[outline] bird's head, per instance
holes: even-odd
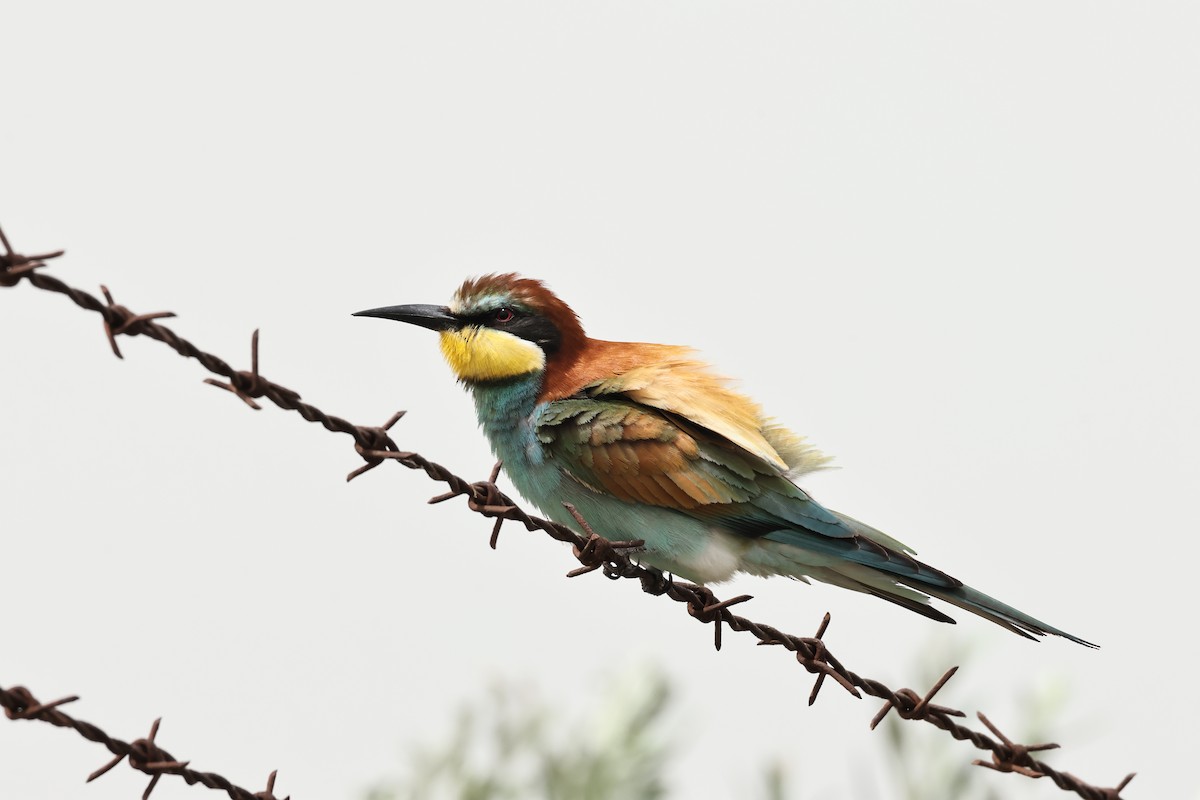
[[[360,311],[354,315],[398,320],[434,330],[439,333],[442,353],[460,381],[468,384],[504,380],[542,372],[550,362],[568,358],[582,347],[586,337],[574,311],[539,281],[509,273],[487,275],[465,281],[455,293],[448,306],[420,305],[400,305]]]

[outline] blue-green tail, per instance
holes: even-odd
[[[1090,648],[1097,648],[1097,645],[1047,624],[966,585],[953,588],[942,588],[908,580],[900,579],[902,583],[978,615],[1027,638],[1033,639],[1037,636],[1050,634],[1059,636]]]

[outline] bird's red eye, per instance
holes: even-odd
[[[515,316],[514,312],[509,307],[501,307],[495,314],[495,320],[500,323],[506,323],[512,321]]]

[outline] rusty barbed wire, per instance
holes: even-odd
[[[470,482],[415,452],[401,450],[388,433],[404,414],[401,410],[380,426],[358,426],[301,401],[299,393],[263,377],[259,371],[256,330],[251,338],[251,370],[235,370],[219,357],[203,351],[155,320],[175,316],[170,312],[137,314],[116,303],[106,287],[101,287],[105,302],[38,270],[63,250],[30,257],[15,253],[0,230],[0,286],[12,287],[24,281],[40,289],[65,295],[82,308],[101,314],[106,335],[115,355],[122,357],[115,337],[143,335],[162,342],[184,357],[196,359],[205,369],[225,379],[204,381],[235,394],[254,409],[261,408],[255,400],[263,397],[282,409],[293,411],[331,431],[350,435],[364,464],[346,475],[348,482],[388,461],[425,473],[430,479],[447,484],[449,490],[430,499],[433,504],[464,496],[469,510],[495,520],[488,544],[495,549],[504,521],[512,521],[568,544],[581,566],[566,573],[571,578],[598,570],[611,580],[636,579],[646,593],[665,596],[685,605],[688,614],[700,622],[714,625],[714,647],[721,650],[723,627],[753,635],[760,645],[781,647],[793,653],[797,662],[816,678],[807,703],[814,703],[827,677],[858,699],[866,695],[885,701],[869,725],[872,730],[893,710],[904,720],[922,720],[990,754],[990,761],[976,760],[972,763],[994,770],[1050,780],[1060,788],[1091,800],[1120,800],[1120,793],[1137,773],[1130,773],[1114,787],[1098,787],[1038,759],[1032,754],[1060,747],[1052,743],[1025,745],[1013,741],[980,712],[977,717],[995,738],[956,722],[965,712],[931,702],[958,669],[948,670],[924,695],[906,687],[894,691],[882,682],[850,672],[829,650],[823,640],[831,619],[827,613],[812,637],[795,636],[735,614],[729,609],[752,599],[748,594],[721,601],[708,588],[678,581],[633,560],[642,541],[611,541],[596,533],[574,507],[564,503],[584,534],[554,522],[527,514],[496,485],[501,466],[498,462],[487,480]],[[266,793],[251,794],[210,773],[195,773],[153,744],[156,722],[150,737],[130,744],[110,739],[93,725],[77,722],[56,709],[73,697],[40,706],[24,689],[0,690],[0,701],[10,718],[40,719],[76,730],[86,738],[104,743],[118,758],[88,779],[96,777],[126,756],[132,767],[154,775],[147,795],[161,774],[178,774],[187,781],[225,790],[237,800],[272,800],[273,774]]]
[[[162,718],[153,721],[148,736],[128,742],[111,737],[95,725],[74,718],[60,710],[60,706],[79,700],[76,695],[45,703],[40,703],[23,685],[8,689],[0,688],[0,704],[10,720],[37,719],[56,726],[73,729],[86,739],[102,744],[114,755],[113,759],[90,774],[86,782],[95,780],[125,760],[132,767],[152,777],[141,798],[147,800],[163,775],[177,775],[190,785],[198,784],[225,792],[234,800],[280,800],[273,793],[277,772],[270,773],[265,791],[253,792],[233,783],[219,774],[192,770],[187,761],[179,761],[155,742]]]

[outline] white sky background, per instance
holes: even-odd
[[[803,635],[831,610],[830,647],[850,668],[898,687],[915,680],[922,652],[970,642],[980,653],[940,697],[1020,732],[1028,688],[1065,678],[1072,697],[1049,731],[1065,747],[1050,762],[1103,786],[1139,771],[1126,797],[1197,797],[1192,728],[1197,712],[1194,578],[1200,393],[1195,354],[1200,163],[1200,12],[1193,3],[608,3],[207,4],[9,3],[1,18],[0,224],[23,252],[68,248],[52,274],[141,311],[174,310],[179,334],[245,368],[251,330],[262,327],[262,371],[331,413],[370,425],[405,407],[395,440],[473,479],[485,477],[493,459],[429,332],[349,315],[373,305],[444,302],[464,275],[511,268],[549,281],[600,338],[690,343],[843,467],[806,482],[817,498],[910,542],[928,562],[1104,648],[1095,653],[1057,639],[1034,645],[960,612],[953,628],[833,588],[744,579],[717,591],[756,594],[747,615]],[[814,708],[804,706],[812,680],[785,655],[730,635],[721,654],[678,606],[594,575],[568,582],[571,556],[546,538],[508,527],[495,554],[485,546],[491,524],[453,504],[425,506],[439,486],[397,467],[342,482],[358,462],[349,441],[271,407],[258,413],[200,381],[207,373],[154,341],[122,339],[125,361],[111,357],[97,316],[26,285],[0,292],[1,685],[27,684],[43,700],[82,694],[70,712],[131,740],[162,714],[162,746],[254,790],[278,767],[278,789],[301,800],[351,800],[397,770],[410,743],[440,741],[456,708],[497,676],[526,681],[563,709],[585,709],[607,675],[658,662],[678,685],[683,745],[672,776],[676,797],[751,797],[765,762],[782,758],[801,797],[892,797],[873,775],[885,763],[885,737],[866,728],[878,705],[827,690]],[[105,760],[103,749],[43,724],[0,721],[0,797],[120,800],[140,795],[145,779],[125,767],[88,787],[82,779]],[[1050,782],[978,772],[1012,798],[1065,797]],[[157,800],[206,797],[207,790],[164,779]],[[922,734],[967,761],[976,754],[933,729]]]

